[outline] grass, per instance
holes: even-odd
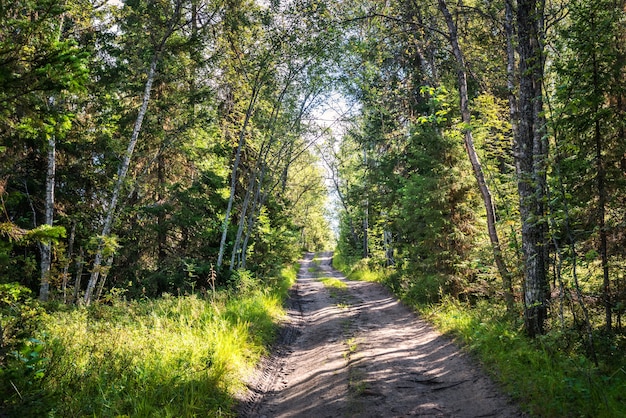
[[[333,267],[343,273],[348,280],[358,281],[381,282],[388,274],[387,270],[380,268],[371,268],[368,259],[354,260],[347,259],[344,255],[336,251],[333,257]]]
[[[504,317],[505,307],[491,302],[483,301],[472,307],[449,298],[422,311],[443,332],[454,335],[478,356],[487,369],[502,383],[510,394],[522,402],[533,415],[551,417],[571,416],[608,417],[626,416],[625,392],[626,386],[626,376],[623,365],[609,370],[606,363],[597,367],[584,356],[562,345],[570,338],[555,330],[533,341],[524,336],[521,327],[514,327],[510,320]]]
[[[347,290],[347,284],[344,282],[336,278],[324,277],[316,280],[321,281],[328,290],[331,298],[336,299],[340,299],[338,306],[342,307],[342,306],[346,305],[347,301],[346,299],[348,295]]]
[[[282,301],[294,279],[297,269],[286,269],[269,289],[259,290],[261,286],[235,294],[223,292],[208,300],[195,295],[132,302],[114,301],[112,305],[100,305],[51,314],[45,318],[39,338],[44,359],[42,376],[22,384],[20,392],[13,405],[20,416],[72,417],[85,416],[112,417],[177,417],[232,416],[234,394],[243,389],[243,378],[251,371],[274,337],[277,321],[283,314]]]
[[[552,417],[611,417],[626,416],[626,358],[624,354],[624,342],[617,338],[602,344],[614,346],[597,367],[585,356],[580,344],[576,345],[577,336],[567,335],[575,332],[554,327],[547,335],[532,340],[525,336],[521,320],[506,317],[506,308],[494,300],[483,300],[471,305],[445,296],[439,303],[426,304],[425,300],[431,299],[426,293],[431,292],[428,281],[421,280],[409,290],[391,286],[402,300],[425,316],[439,331],[453,336],[478,358],[485,368],[517,402],[533,416]],[[352,265],[339,259],[339,264],[351,279],[362,279],[388,283],[389,275],[383,270],[372,270],[364,263]]]
[[[329,288],[338,289],[347,289],[347,284],[342,281],[336,278],[333,278],[328,277],[324,278],[322,278],[318,279],[323,283],[325,287]]]

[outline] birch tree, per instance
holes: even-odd
[[[127,176],[133,152],[139,138],[143,121],[147,112],[153,85],[157,70],[157,66],[166,43],[170,37],[179,27],[183,0],[176,0],[171,10],[160,11],[168,14],[162,34],[154,40],[152,56],[147,73],[146,80],[140,107],[137,114],[126,150],[118,168],[116,180],[107,208],[107,212],[99,238],[99,243],[95,253],[91,274],[83,300],[85,304],[90,304],[99,278],[102,271],[103,252],[106,239],[110,236],[115,218],[121,192]],[[159,28],[153,28],[157,33]]]
[[[459,43],[458,32],[455,22],[444,0],[438,0],[439,8],[444,17],[448,30],[448,37],[457,65],[457,78],[460,100],[461,121],[463,125],[463,135],[465,147],[481,194],[487,217],[488,232],[491,243],[494,259],[503,282],[503,287],[509,312],[513,311],[513,301],[512,278],[504,260],[497,229],[496,212],[491,192],[485,178],[479,157],[475,149],[472,132],[470,128],[471,118],[467,82],[465,59]]]

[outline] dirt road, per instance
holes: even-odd
[[[274,354],[264,362],[250,383],[250,389],[239,410],[240,417],[316,417],[396,417],[417,416],[440,417],[519,417],[523,416],[479,369],[473,361],[448,339],[438,334],[424,321],[394,299],[389,292],[376,283],[346,281],[330,264],[332,253],[326,253],[313,264],[313,255],[308,253],[303,261],[290,301],[288,316]],[[348,288],[326,287],[320,278],[335,278],[344,282]]]

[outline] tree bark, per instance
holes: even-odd
[[[53,134],[48,140],[48,148],[46,184],[45,214],[44,225],[53,226],[55,194],[56,153],[56,139]],[[40,285],[39,300],[43,301],[47,301],[49,297],[49,281],[50,277],[52,256],[51,251],[51,241],[50,240],[40,244],[41,256],[41,280]]]
[[[520,116],[517,143],[518,190],[520,199],[520,211],[522,226],[522,247],[524,263],[524,308],[525,328],[528,335],[532,337],[543,334],[547,315],[548,284],[547,280],[544,211],[543,202],[545,194],[545,149],[541,113],[543,106],[541,82],[543,73],[542,51],[539,38],[543,9],[539,7],[536,0],[518,0],[518,38],[520,82],[519,103]]]
[[[260,87],[261,86],[255,85],[248,106],[241,129],[237,148],[234,159],[232,172],[231,173],[231,179],[229,197],[222,227],[222,232],[216,267],[219,271],[223,263],[229,222],[234,200],[236,189],[238,169],[241,159],[241,155],[245,139],[247,127],[253,112]],[[259,80],[258,73],[255,84],[257,84]]]
[[[75,305],[79,300],[80,290],[81,284],[84,265],[84,249],[81,247],[79,251],[79,255],[75,262],[76,268],[76,272],[73,296]]]
[[[142,103],[134,125],[133,131],[122,162],[118,170],[117,177],[117,181],[114,187],[113,193],[107,209],[107,213],[101,233],[102,238],[110,235],[121,190],[129,169],[131,158],[138,139],[142,124],[148,108],[152,87],[156,73],[156,68],[160,54],[158,50],[154,55],[151,62],[145,87]],[[94,259],[92,271],[84,297],[84,303],[88,305],[91,303],[94,290],[96,286],[100,273],[103,254],[103,245],[101,244],[98,248]]]
[[[363,237],[362,242],[363,248],[363,252],[362,254],[363,258],[368,258],[370,254],[369,253],[369,203],[367,178],[365,181],[364,199],[363,204],[363,220],[362,224],[363,230]],[[366,147],[364,145],[363,152],[363,163],[366,169],[366,173],[365,176],[367,177],[368,164],[367,151]]]
[[[514,39],[515,39],[513,0],[506,0],[505,5],[505,23],[507,58],[507,83],[510,123],[511,123],[512,145],[516,167],[516,173],[519,173],[516,142],[518,136],[519,112],[516,94],[516,72],[515,49]],[[505,298],[507,306],[507,310],[512,313],[514,310],[514,296],[512,274],[507,278],[503,278],[505,291]],[[512,232],[516,237],[516,231]],[[519,250],[517,250],[518,255],[519,257]]]
[[[47,168],[44,225],[53,226],[54,216],[55,192],[56,162],[56,138],[53,133],[48,140],[48,147]],[[47,301],[49,297],[49,285],[52,257],[52,253],[51,240],[40,244],[41,256],[40,268],[41,270],[41,277],[39,299],[42,301]],[[61,15],[56,36],[56,42],[60,41],[63,28],[64,15]],[[52,96],[48,98],[48,107],[54,107],[56,99]]]
[[[73,248],[75,240],[76,225],[76,221],[72,222],[72,226],[68,243],[67,260],[63,270],[62,280],[62,284],[63,302],[67,304],[67,286],[69,279],[69,268],[70,264],[73,254]]]
[[[240,213],[240,218],[231,256],[231,262],[229,268],[232,271],[235,267],[241,265],[241,255],[242,247],[241,242],[243,234],[244,228],[246,224],[248,216],[248,209],[250,205],[250,201],[251,197],[254,193],[257,186],[257,181],[258,171],[261,160],[261,156],[258,157],[254,170],[249,175],[248,187],[247,188]]]
[[[457,64],[457,74],[460,103],[461,120],[464,125],[464,143],[483,201],[486,210],[488,231],[494,258],[499,273],[503,281],[503,285],[508,311],[513,312],[512,278],[503,257],[496,226],[496,218],[492,195],[486,182],[480,161],[475,149],[470,125],[471,121],[465,64],[465,60],[458,41],[457,27],[447,7],[445,0],[439,0],[439,7],[447,23],[449,34],[449,39]]]
[[[599,247],[601,259],[601,265],[603,273],[603,295],[605,310],[605,324],[607,332],[611,332],[612,328],[612,312],[611,291],[609,270],[607,244],[606,217],[606,208],[607,196],[605,183],[606,179],[606,174],[603,156],[603,140],[601,132],[600,115],[599,105],[596,104],[595,112],[594,131],[594,139],[596,150],[597,185],[598,195],[598,209]],[[593,53],[593,82],[595,87],[599,89],[599,72],[597,58],[595,51]],[[593,17],[591,23],[593,26]]]
[[[161,56],[161,53],[167,41],[177,28],[181,16],[182,0],[175,0],[173,13],[168,18],[165,31],[160,39],[154,45],[154,53],[149,68],[142,101],[123,160],[118,169],[117,179],[107,211],[107,215],[104,222],[101,237],[105,238],[109,236],[111,232],[116,213],[119,197],[130,166],[130,161],[139,136],[144,118],[146,114],[152,90],[152,86],[155,79],[157,65]],[[91,303],[94,291],[100,274],[102,269],[101,265],[103,256],[103,243],[101,242],[97,250],[94,259],[93,267],[84,298],[84,303],[88,305]]]

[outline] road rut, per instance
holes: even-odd
[[[238,413],[242,417],[274,418],[299,417],[400,417],[417,416],[440,417],[520,417],[524,416],[480,369],[472,358],[461,350],[448,338],[441,336],[429,324],[396,300],[386,289],[377,283],[349,281],[331,267],[332,253],[324,253],[313,262],[313,254],[308,253],[302,261],[297,280],[288,303],[288,316],[281,330],[279,341],[270,357],[264,360],[249,383],[249,390],[242,401]],[[326,287],[319,278],[335,278],[346,284],[346,289]]]

